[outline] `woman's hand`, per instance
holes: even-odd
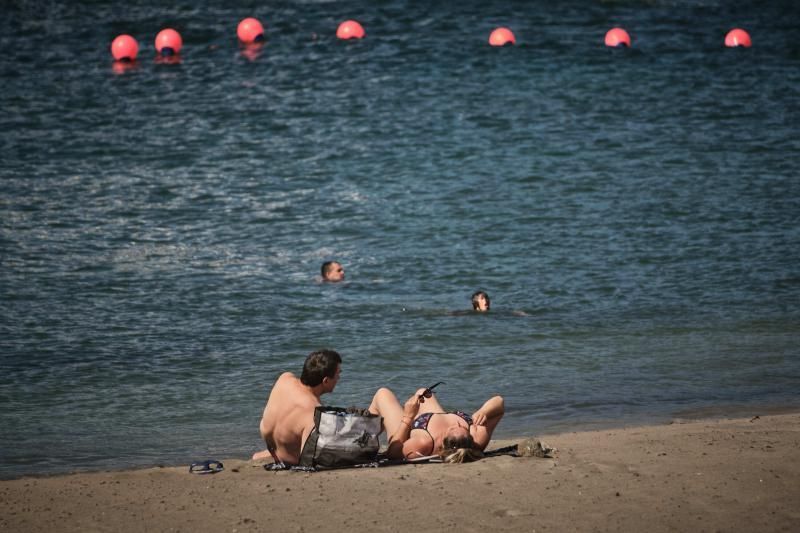
[[[481,426],[485,426],[486,421],[487,417],[483,411],[479,410],[472,414],[472,420],[474,425]]]
[[[405,403],[403,410],[403,416],[408,418],[413,421],[416,417],[418,412],[419,412],[420,404],[424,402],[424,394],[426,390],[425,388],[421,388],[408,399]]]
[[[476,411],[472,414],[473,424],[479,426],[486,426],[488,422],[492,421],[493,425],[497,425],[495,419],[499,420],[499,419],[504,413],[504,399],[500,396],[494,396],[488,400]]]

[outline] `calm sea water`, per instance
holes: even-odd
[[[609,423],[651,421],[712,407],[797,405],[800,382],[800,52],[796,2],[543,2],[245,2],[10,2],[0,21],[0,477],[187,462],[208,457],[247,457],[260,446],[257,425],[269,387],[281,370],[299,371],[307,352],[324,346],[344,355],[342,381],[328,403],[366,406],[377,386],[388,385],[404,397],[417,387],[442,380],[441,401],[454,408],[474,409],[492,393],[505,395],[508,411],[497,435],[509,437]],[[259,54],[244,55],[235,41],[236,23],[251,14],[266,23],[268,42]],[[113,69],[108,44],[119,33],[132,33],[141,44],[138,66],[119,74]],[[181,64],[155,63],[152,38],[167,25],[180,30],[185,42]],[[368,38],[357,42],[336,41],[334,28],[347,17],[362,21]],[[318,283],[319,265],[330,258],[343,262],[348,281],[335,285]],[[627,28],[635,43],[631,50],[604,48],[604,32],[617,25]],[[462,313],[475,289],[488,290],[494,306],[488,316]],[[508,25],[517,35],[517,46],[494,49],[486,44],[491,29]],[[752,49],[725,49],[724,34],[737,25],[752,33]]]

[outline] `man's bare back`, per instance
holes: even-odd
[[[253,459],[264,459],[272,456],[275,460],[290,464],[297,464],[304,444],[314,427],[314,407],[321,405],[320,395],[333,391],[338,381],[340,372],[339,355],[335,352],[327,350],[310,354],[304,366],[303,376],[299,379],[290,372],[281,374],[272,388],[260,422],[260,433],[267,445],[267,449],[253,455]],[[300,380],[305,379],[308,384]]]
[[[315,407],[321,404],[319,398],[312,393],[310,388],[303,385],[299,379],[290,372],[281,374],[271,392],[260,423],[260,431],[262,438],[266,441],[268,450],[272,450],[281,461],[291,464],[298,464],[302,446],[314,426],[313,416]]]

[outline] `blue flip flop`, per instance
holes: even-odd
[[[205,461],[194,462],[190,465],[189,470],[190,473],[199,474],[213,474],[222,471],[224,468],[223,463],[216,460],[210,459]]]

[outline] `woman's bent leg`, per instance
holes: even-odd
[[[388,438],[397,428],[401,421],[403,414],[403,408],[392,391],[387,388],[380,388],[375,394],[369,409],[371,413],[379,415],[383,417],[383,426]]]

